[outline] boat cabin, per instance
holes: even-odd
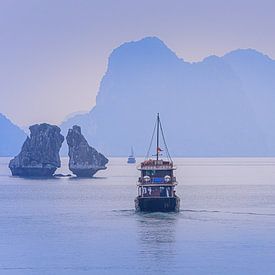
[[[141,163],[139,170],[141,171],[141,177],[139,178],[138,189],[138,196],[145,197],[172,197],[176,194],[174,188],[176,184],[176,179],[173,174],[173,172],[175,169],[172,162],[168,161],[158,160],[154,160],[150,159]]]
[[[174,191],[172,186],[139,186],[138,191],[138,195],[142,197],[173,197],[173,193],[172,190]]]

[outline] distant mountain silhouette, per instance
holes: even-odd
[[[253,110],[256,123],[263,133],[263,137],[267,145],[269,155],[275,156],[275,83],[275,61],[263,54],[251,49],[245,50],[237,50],[227,54],[223,58],[224,61],[228,63],[241,80],[242,88],[245,93],[247,99]]]
[[[268,57],[254,50],[237,50],[229,53],[222,57],[211,56],[198,63],[189,63],[177,57],[162,41],[155,37],[148,37],[139,41],[126,43],[115,49],[109,57],[108,68],[101,82],[95,106],[89,113],[75,116],[62,124],[62,128],[64,132],[74,124],[80,125],[83,133],[91,144],[106,155],[127,155],[129,147],[133,145],[137,155],[145,155],[152,133],[156,112],[160,113],[170,153],[177,156],[275,156],[275,130],[274,126],[275,116],[275,62]]]
[[[2,114],[0,112],[0,156],[13,156],[18,154],[19,153],[25,139],[26,139],[26,135],[23,130],[22,130]]]

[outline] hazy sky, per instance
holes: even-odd
[[[39,122],[60,123],[68,114],[78,111],[90,110],[94,104],[100,81],[106,69],[108,56],[114,48],[127,41],[140,39],[146,36],[157,36],[161,39],[180,57],[188,61],[198,61],[211,54],[221,55],[233,49],[240,48],[254,48],[267,54],[275,60],[275,1],[271,0],[188,0],[150,0],[139,0],[135,1],[127,0],[46,0],[42,1],[34,0],[0,0],[0,85],[1,96],[0,105],[0,112],[4,113],[16,123],[22,126]]]

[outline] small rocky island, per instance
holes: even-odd
[[[10,161],[9,166],[13,176],[32,177],[52,177],[57,168],[61,166],[59,151],[64,140],[64,137],[60,133],[61,131],[59,127],[45,123],[30,126],[30,137],[27,137],[23,145],[20,153],[14,158]]]
[[[94,148],[90,146],[81,132],[81,128],[75,124],[72,129],[69,129],[68,133],[66,138],[69,149],[69,168],[76,176],[81,177],[92,177],[97,171],[101,170],[106,169],[106,164],[108,163],[108,159],[103,155],[95,150]]]

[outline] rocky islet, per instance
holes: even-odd
[[[106,164],[108,163],[108,159],[105,156],[89,145],[87,141],[81,132],[81,127],[75,125],[69,130],[66,138],[69,149],[69,168],[73,173],[79,177],[92,177],[97,171],[101,170],[106,169]]]
[[[30,131],[30,136],[26,138],[26,139],[19,154],[10,161],[9,166],[13,176],[30,177],[52,177],[71,176],[70,174],[66,175],[60,174],[54,174],[57,168],[61,167],[61,163],[59,153],[62,144],[64,140],[61,130],[58,126],[43,123],[41,124],[36,124],[29,127]],[[108,159],[103,155],[90,146],[81,132],[81,128],[76,125],[71,129],[69,129],[67,137],[66,137],[69,148],[69,168],[77,177],[91,177],[99,170],[106,169],[106,164],[108,163]]]
[[[30,137],[27,137],[23,145],[20,153],[14,158],[10,161],[9,166],[13,176],[32,177],[50,177],[53,175],[57,168],[61,166],[59,151],[64,140],[64,138],[59,127],[54,125],[44,123],[42,124],[36,124],[29,127],[30,131]]]

